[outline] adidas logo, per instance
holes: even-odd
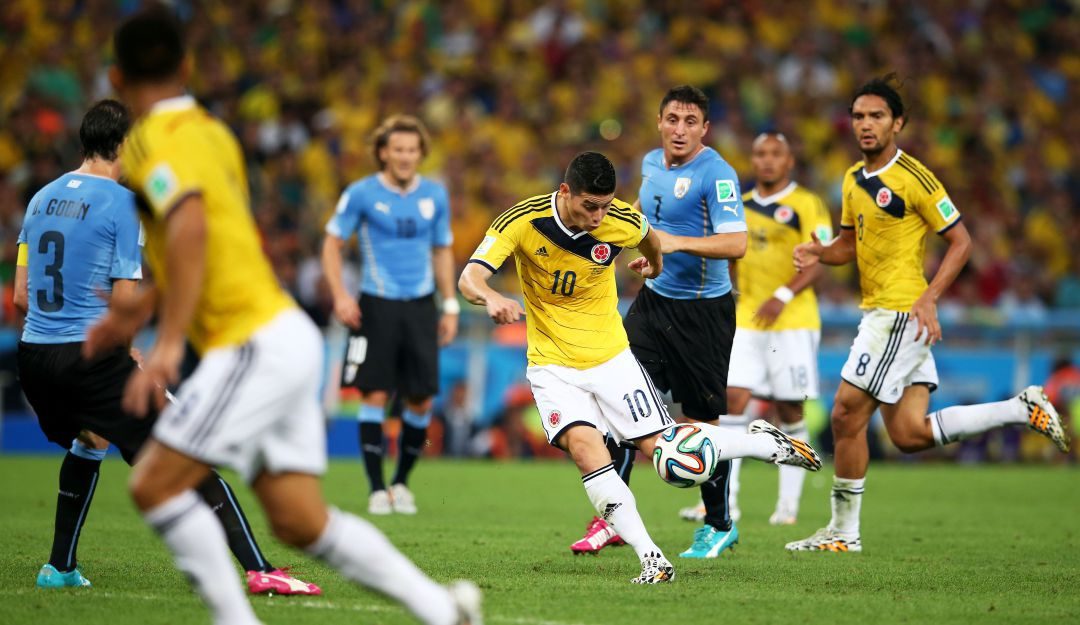
[[[610,503],[606,505],[605,509],[602,514],[602,516],[605,521],[610,521],[610,517],[618,508],[623,505],[620,503]]]
[[[548,257],[549,255],[546,249],[546,246],[540,246],[533,254],[537,256]]]

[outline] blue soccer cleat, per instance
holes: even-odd
[[[682,558],[705,559],[718,557],[724,550],[731,549],[738,543],[739,537],[737,528],[733,523],[731,529],[726,531],[719,530],[708,524],[704,525],[695,531],[693,543],[687,550],[679,554]]]
[[[41,569],[38,574],[36,582],[37,587],[42,588],[85,587],[91,587],[91,582],[82,575],[78,568],[76,568],[69,572],[60,572],[55,567],[50,564],[45,564]]]

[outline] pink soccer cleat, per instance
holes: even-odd
[[[595,555],[603,548],[610,545],[615,546],[625,545],[626,543],[608,523],[599,517],[594,517],[587,527],[584,537],[571,545],[570,548],[574,555],[588,553]]]
[[[249,591],[253,594],[314,595],[321,595],[321,589],[317,585],[297,579],[288,574],[288,569],[276,569],[270,572],[252,571],[247,571],[246,576]]]

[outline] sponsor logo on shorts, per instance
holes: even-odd
[[[611,247],[606,243],[598,243],[591,248],[591,256],[594,261],[598,263],[605,263],[610,258],[611,252]]]
[[[548,417],[548,421],[551,427],[556,427],[561,421],[561,413],[557,410],[555,410],[550,413]]]
[[[878,206],[882,208],[889,206],[892,201],[893,195],[890,189],[883,187],[877,194],[875,199]]]

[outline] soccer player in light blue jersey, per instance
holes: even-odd
[[[360,445],[370,485],[369,508],[370,514],[416,514],[417,507],[406,481],[423,449],[432,412],[432,400],[438,389],[438,347],[452,341],[457,331],[459,307],[455,294],[448,194],[443,185],[416,173],[430,142],[424,125],[415,117],[400,115],[387,118],[375,133],[374,154],[381,171],[348,185],[327,225],[322,255],[323,268],[333,294],[336,317],[351,330],[342,371],[342,386],[355,386],[362,394],[362,404],[358,414]],[[383,422],[387,402],[394,392],[404,398],[398,466],[388,490],[383,478]],[[363,270],[359,299],[347,292],[342,279],[342,252],[345,242],[356,232]],[[441,316],[433,297],[436,287],[441,297]]]

